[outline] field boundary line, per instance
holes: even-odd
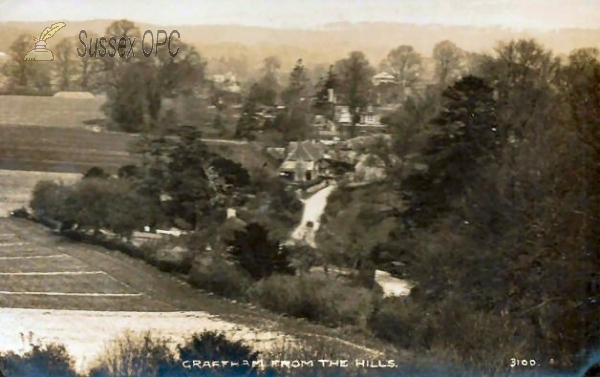
[[[18,256],[4,257],[0,257],[0,260],[21,260],[26,259],[24,260],[31,259],[42,259],[51,258],[49,259],[56,258],[63,258],[67,257],[68,258],[72,258],[70,255],[66,254],[51,254],[53,255],[48,255],[28,256]]]
[[[0,291],[0,295],[29,295],[52,296],[65,296],[88,297],[140,297],[144,295],[141,293],[75,293],[53,292],[44,292],[14,291]]]
[[[32,244],[31,242],[7,242],[9,243],[2,242],[1,244],[0,242],[0,247],[13,246],[22,246]]]
[[[62,272],[4,272],[0,273],[0,276],[51,276],[74,275],[108,275],[103,271],[66,271]]]

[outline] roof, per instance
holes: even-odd
[[[286,156],[285,153],[285,148],[269,147],[266,150],[267,154],[277,160],[284,160]]]
[[[299,169],[300,170],[306,170],[310,171],[315,169],[315,162],[313,161],[286,161],[281,165],[280,170],[283,171],[295,171]]]
[[[325,153],[325,146],[321,143],[308,140],[310,141],[294,142],[290,142],[286,159],[286,161],[317,161],[321,159]]]
[[[395,77],[391,74],[387,72],[381,72],[379,73],[372,78],[375,79],[380,79],[395,80]]]

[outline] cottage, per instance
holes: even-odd
[[[285,159],[279,169],[279,175],[287,178],[295,182],[301,182],[314,180],[320,176],[320,169],[321,163],[325,155],[325,146],[317,141],[291,142],[288,147]]]

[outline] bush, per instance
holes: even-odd
[[[97,364],[89,373],[89,377],[152,377],[175,376],[173,372],[176,367],[176,358],[174,354],[168,346],[168,340],[153,338],[149,332],[138,336],[128,332],[123,336],[114,340],[106,347],[103,355],[97,360]]]
[[[196,287],[225,297],[234,298],[242,298],[252,281],[248,274],[234,265],[227,262],[224,258],[216,256],[208,256],[204,255],[195,259],[189,274],[189,283]]]
[[[31,217],[29,213],[25,207],[20,207],[22,208],[16,209],[10,212],[10,215],[13,217],[26,219],[30,219]]]
[[[39,181],[34,187],[30,204],[34,214],[39,218],[47,217],[62,221],[67,220],[70,216],[67,206],[68,198],[73,194],[73,188],[60,183],[56,183],[52,181]]]
[[[12,352],[5,353],[0,356],[0,368],[6,377],[37,377],[41,376],[48,377],[78,377],[74,369],[74,361],[68,353],[65,347],[61,345],[52,344],[48,345],[31,344],[31,350],[23,355],[19,355]]]
[[[408,348],[420,342],[416,335],[416,329],[423,315],[423,309],[420,310],[406,298],[390,297],[382,300],[378,309],[373,314],[369,320],[369,326],[375,336],[403,348]]]
[[[460,365],[486,375],[507,372],[507,360],[513,357],[522,358],[534,351],[526,348],[527,329],[505,317],[495,315],[476,310],[466,302],[453,298],[446,298],[427,306],[415,302],[406,298],[388,298],[383,300],[379,308],[370,319],[369,324],[374,335],[399,347],[419,352],[430,350],[448,363]]]
[[[321,277],[307,276],[303,275],[297,276],[274,275],[253,285],[248,292],[249,297],[263,307],[270,310],[295,317],[305,318],[311,321],[331,326],[354,325],[352,326],[366,327],[367,321],[373,311],[375,302],[372,292],[364,288],[356,287],[351,287],[338,280]]]
[[[190,369],[186,375],[193,376],[256,376],[258,372],[257,368],[251,366],[252,362],[258,360],[259,353],[253,351],[251,347],[245,345],[240,341],[234,341],[228,340],[224,334],[215,332],[206,331],[200,334],[195,334],[188,340],[184,346],[177,346],[179,359],[182,364],[187,361],[197,360],[208,361],[231,361],[240,363],[239,367],[223,367],[205,370],[196,368]],[[247,361],[250,365],[242,365],[243,361]]]

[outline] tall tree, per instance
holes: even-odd
[[[536,123],[546,123],[551,122],[554,114],[552,109],[557,108],[557,103],[552,99],[557,90],[556,86],[561,62],[534,40],[514,40],[507,43],[500,43],[496,50],[496,57],[487,57],[482,64],[482,71],[496,90],[497,96],[499,122],[502,126],[502,131],[517,139]]]
[[[259,117],[257,114],[259,110],[259,104],[262,91],[259,85],[255,82],[250,89],[242,109],[242,113],[237,123],[235,135],[236,138],[243,138],[252,140],[254,137],[254,132],[258,131],[261,125]]]
[[[7,85],[8,91],[17,94],[49,94],[51,90],[51,79],[48,67],[43,65],[24,61],[24,57],[28,51],[32,50],[36,46],[31,35],[24,34],[17,37],[11,45],[8,52],[8,61],[1,67],[8,80]]]
[[[284,116],[277,119],[277,125],[279,129],[283,134],[286,140],[304,140],[309,136],[310,130],[310,103],[308,99],[308,93],[310,82],[306,71],[303,64],[302,59],[299,59],[290,74],[288,87],[281,94],[282,99],[286,105],[286,112]]]
[[[450,209],[454,200],[467,190],[471,182],[476,179],[479,169],[494,158],[501,144],[497,132],[497,124],[493,91],[482,79],[468,75],[444,91],[442,112],[432,121],[435,128],[425,148],[425,162],[428,166],[427,171],[416,173],[403,182],[404,190],[409,193],[409,208],[405,216],[419,226],[431,224],[433,219]]]
[[[433,57],[435,61],[435,70],[436,76],[440,85],[445,86],[449,84],[459,76],[464,54],[462,50],[456,46],[453,42],[446,40],[435,45],[433,51]]]
[[[339,93],[341,98],[348,107],[352,118],[351,135],[355,135],[355,125],[359,122],[361,111],[365,110],[372,100],[372,78],[375,73],[375,69],[370,64],[363,52],[355,51],[350,53],[348,57],[335,63],[335,70],[339,79]]]
[[[254,89],[257,89],[256,96],[260,104],[268,106],[272,106],[276,104],[279,91],[280,90],[278,78],[278,72],[281,67],[281,63],[278,57],[274,56],[269,56],[264,61],[264,65],[262,70],[263,76],[258,82],[258,86]]]
[[[119,129],[128,132],[141,132],[147,129],[146,115],[147,103],[147,71],[144,63],[132,63],[131,65],[120,69],[121,85],[108,91],[108,100],[105,106],[109,114],[111,120],[117,125]]]
[[[247,271],[254,279],[259,280],[267,277],[275,273],[290,274],[294,273],[288,253],[285,248],[280,247],[279,242],[269,239],[269,233],[264,227],[257,223],[249,223],[244,231],[235,231],[233,240],[228,241],[231,247],[231,253],[239,265]]]
[[[422,70],[422,57],[416,52],[412,46],[406,45],[402,45],[390,51],[387,56],[382,62],[382,69],[389,71],[395,78],[402,94],[402,96],[406,95],[406,89],[414,89],[415,84],[419,81]]]
[[[327,116],[328,119],[333,120],[333,107],[334,103],[330,102],[329,94],[332,89],[335,95],[339,87],[339,81],[335,72],[333,64],[329,69],[325,77],[321,77],[315,88],[316,94],[315,93],[314,108],[319,114]]]
[[[215,191],[211,184],[209,173],[207,169],[210,159],[210,154],[206,146],[201,139],[200,131],[187,127],[183,127],[177,141],[168,149],[167,177],[165,192],[171,197],[174,208],[175,214],[186,221],[196,230],[200,229],[203,217],[211,217],[215,208],[211,199],[215,198]]]
[[[73,90],[76,86],[76,81],[79,74],[77,71],[77,62],[74,53],[74,45],[71,39],[64,38],[53,48],[54,56],[54,76],[56,80],[59,91],[68,91]]]
[[[301,100],[307,102],[309,93],[310,81],[303,62],[302,59],[299,59],[290,74],[288,86],[283,91],[281,95],[284,104],[289,105],[298,104]]]

